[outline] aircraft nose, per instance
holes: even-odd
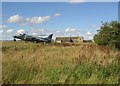
[[[15,38],[18,36],[13,36]]]

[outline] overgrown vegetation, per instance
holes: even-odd
[[[36,44],[28,42],[29,43],[21,42],[3,42],[2,49],[3,68],[2,71],[3,79],[3,83],[22,84],[72,84],[117,84],[118,82],[120,72],[120,68],[118,64],[118,60],[120,59],[120,53],[117,49],[113,49],[109,47],[104,47],[93,44],[89,44],[85,43],[81,44],[44,44],[46,45],[40,44]]]
[[[112,22],[107,23],[109,22],[107,22],[102,25],[104,26],[101,26],[100,31],[99,29],[98,34],[97,33],[94,37],[95,44],[96,43],[100,45],[105,45],[118,48],[120,49],[120,22],[116,21],[112,21]]]

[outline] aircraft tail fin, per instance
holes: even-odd
[[[51,34],[47,37],[50,39],[52,39],[53,34]]]

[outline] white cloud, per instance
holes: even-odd
[[[5,32],[10,33],[14,32],[13,31],[13,29],[9,29]]]
[[[67,1],[74,4],[75,3],[76,3],[89,2],[119,2],[119,0],[69,0]]]
[[[47,33],[38,33],[34,32],[33,34],[32,32],[32,35],[41,37],[45,36],[49,36],[45,34]]]
[[[3,29],[7,27],[8,26],[3,25],[0,25],[0,29]]]
[[[38,35],[42,33],[46,32],[45,29],[37,29],[33,28],[31,31],[32,35]]]
[[[44,29],[39,29],[39,32],[44,32]]]
[[[91,40],[94,38],[91,36],[87,37]]]
[[[48,16],[43,16],[45,17],[42,17],[44,21],[48,20],[52,17]]]
[[[27,32],[23,29],[21,29],[17,31],[18,34],[22,34]]]
[[[14,15],[10,17],[7,21],[9,23],[18,23],[23,21],[23,17],[18,15]]]
[[[30,23],[36,24],[41,23],[42,23],[49,20],[51,17],[49,16],[42,16],[44,17],[39,16],[39,17],[27,18],[26,19],[27,22]]]
[[[30,19],[31,18],[26,18],[26,21],[29,21]]]
[[[9,23],[18,23],[20,25],[27,25],[36,24],[40,24],[49,20],[50,20],[51,16],[47,15],[49,16],[37,16],[30,18],[28,17],[26,18],[17,14],[18,15],[14,15],[10,17],[7,21]],[[56,16],[60,16],[60,14],[56,14]],[[0,26],[0,28],[1,28],[1,27]]]
[[[59,29],[58,31],[57,29],[56,33],[60,33]]]
[[[42,19],[41,17],[34,17],[32,18],[27,18],[26,21],[32,23],[38,23],[43,20]]]
[[[61,16],[61,13],[57,13],[53,15],[55,16],[58,17],[56,16]]]
[[[76,31],[76,29],[68,28],[64,31],[68,32],[72,32]]]
[[[93,34],[90,32],[85,33],[88,35],[89,35]]]
[[[0,30],[0,34],[3,33],[3,30]]]
[[[70,3],[79,3],[86,2],[86,0],[69,0]]]
[[[37,33],[32,33],[32,35],[37,36]]]

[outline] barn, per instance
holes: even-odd
[[[56,43],[60,43],[64,42],[62,43],[66,42],[69,43],[70,42],[74,42],[74,43],[78,42],[76,43],[83,42],[84,38],[82,37],[76,36],[78,37],[56,37],[55,41]]]

